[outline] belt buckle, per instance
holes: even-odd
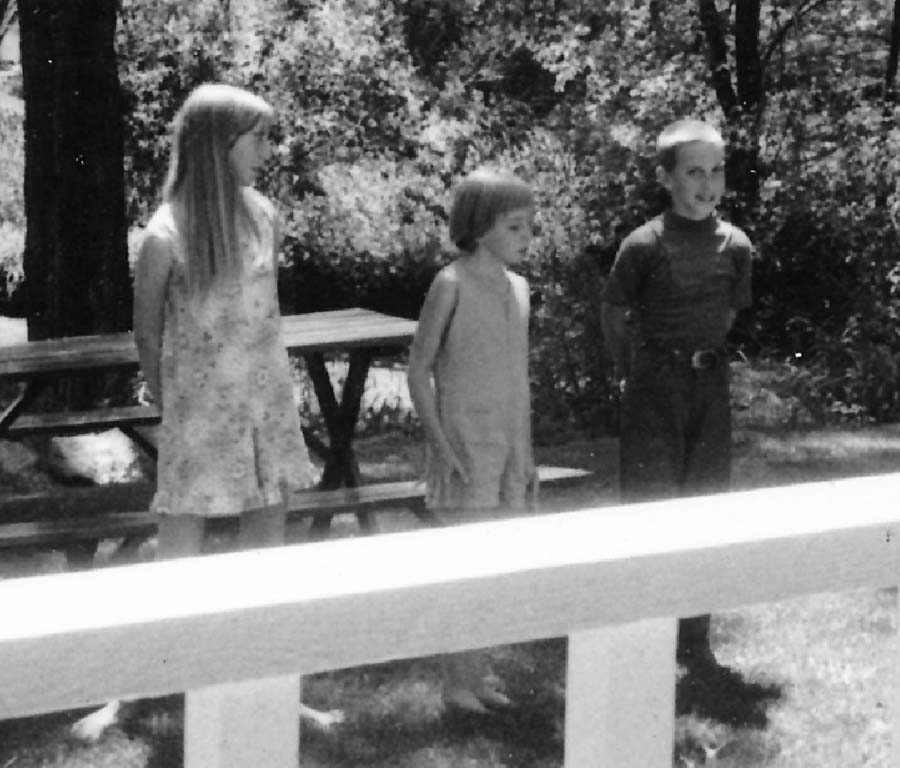
[[[705,370],[713,367],[716,361],[716,354],[714,350],[695,350],[691,356],[691,367],[696,370]]]

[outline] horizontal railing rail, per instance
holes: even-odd
[[[618,507],[606,507],[453,527],[0,582],[0,719],[90,705],[116,698],[187,692],[184,763],[188,766],[297,766],[299,675],[384,661],[557,636],[569,637],[565,766],[670,767],[672,763],[676,618],[812,593],[900,585],[900,474]],[[900,765],[896,744],[892,764]]]

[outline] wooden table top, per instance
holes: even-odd
[[[298,354],[320,351],[331,351],[370,347],[386,347],[406,345],[412,339],[417,325],[416,321],[361,308],[347,309],[286,316],[282,317],[282,326],[287,349]],[[132,332],[72,337],[27,342],[0,347],[0,377],[18,377],[43,373],[58,373],[131,366],[139,362]]]

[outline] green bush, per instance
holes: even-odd
[[[534,256],[524,268],[533,292],[532,371],[537,433],[546,436],[570,429],[615,430],[616,404],[598,311],[605,279],[622,236],[662,209],[664,200],[654,180],[653,140],[661,125],[688,114],[723,122],[695,4],[643,4],[614,0],[599,6],[565,1],[549,7],[515,2],[381,2],[377,0],[282,0],[259,6],[258,17],[235,28],[225,4],[204,0],[186,6],[173,0],[124,0],[118,39],[126,97],[129,212],[138,225],[154,205],[166,166],[168,123],[188,89],[205,79],[221,79],[254,89],[272,101],[278,112],[276,159],[262,186],[279,204],[285,226],[280,286],[286,312],[362,305],[415,317],[432,276],[453,255],[446,241],[446,205],[453,182],[482,162],[507,165],[533,184],[539,198]],[[773,6],[761,18],[767,53],[764,103],[754,121],[743,120],[739,139],[758,149],[758,199],[745,190],[724,201],[758,247],[754,271],[754,307],[740,316],[732,340],[739,351],[800,366],[792,380],[818,416],[889,419],[900,417],[896,287],[898,150],[897,109],[882,97],[883,61],[861,53],[861,42],[880,22],[880,3],[837,0],[805,9],[802,25]],[[731,11],[724,12],[726,43],[733,39]]]
[[[25,233],[23,228],[13,223],[0,221],[0,313],[12,314],[11,298],[22,279],[22,257],[24,250]]]
[[[11,297],[22,278],[22,263],[24,248],[25,225],[23,188],[24,164],[23,111],[21,100],[9,88],[9,82],[5,82],[4,90],[0,92],[0,154],[3,158],[0,168],[0,313],[15,314],[10,302]]]
[[[168,164],[169,128],[176,111],[191,90],[203,82],[229,79],[233,52],[230,40],[227,7],[213,0],[196,0],[187,4],[176,0],[121,0],[116,45],[120,62],[119,73],[124,105],[124,144],[127,210],[132,225],[145,223],[158,201]]]

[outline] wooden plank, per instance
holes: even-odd
[[[158,526],[158,517],[150,512],[135,512],[109,515],[79,520],[67,520],[39,521],[4,524],[0,525],[0,548],[6,548],[47,545],[83,540],[95,540],[131,536],[154,535]]]
[[[568,642],[565,733],[565,768],[582,768],[586,766],[615,766],[619,768],[671,768],[674,740],[677,622],[673,619],[651,619],[616,627],[587,630],[570,634]]]
[[[69,541],[110,538],[132,535],[152,535],[158,526],[157,516],[146,511],[152,497],[153,489],[149,484],[120,484],[76,489],[51,495],[33,494],[0,500],[0,519],[22,521],[0,523],[0,548],[55,544]],[[311,489],[294,492],[290,501],[290,515],[304,517],[326,510],[335,514],[359,511],[360,507],[418,506],[424,498],[424,486],[417,481],[402,481],[322,491]],[[211,521],[211,525],[226,524],[234,518],[217,518]]]
[[[139,482],[72,488],[46,493],[33,493],[0,498],[0,521],[21,521],[39,518],[88,518],[106,513],[147,510],[154,491],[153,483]],[[376,505],[417,500],[424,497],[424,483],[412,480],[370,484],[356,487],[322,490],[311,488],[292,492],[289,503],[290,510],[299,512],[326,509],[332,510],[349,509],[365,504]]]
[[[609,508],[252,551],[0,582],[0,719],[81,706],[115,698],[162,694],[263,677],[275,677],[557,636],[660,617],[694,615],[817,592],[895,585],[900,567],[900,514],[897,509],[900,474]]]
[[[293,676],[225,684],[190,692],[186,695],[185,710],[184,768],[298,768],[299,755],[300,677]]]
[[[147,510],[154,494],[154,484],[145,482],[137,482],[70,488],[46,493],[30,493],[0,498],[0,523],[20,522],[41,519],[83,519],[115,512],[138,512]]]
[[[0,348],[0,376],[18,376],[65,371],[73,372],[112,367],[125,367],[138,364],[137,352],[131,333],[121,333],[98,336],[72,337],[29,342]]]
[[[282,326],[287,349],[300,354],[313,351],[333,351],[358,347],[389,347],[406,345],[415,333],[416,322],[368,310],[354,309],[282,317]],[[0,347],[0,377],[21,377],[44,373],[75,372],[106,368],[118,368],[136,366],[138,362],[137,352],[131,332],[44,340]]]
[[[347,349],[360,346],[385,346],[406,345],[415,333],[416,321],[364,310],[353,310],[342,313],[316,313],[315,318],[308,315],[286,316],[283,321],[283,330],[288,348],[298,352],[335,349]]]
[[[70,540],[113,538],[130,535],[150,535],[156,531],[157,517],[147,511],[154,490],[149,484],[115,484],[68,490],[51,494],[30,494],[0,500],[0,520],[21,522],[0,522],[0,548],[61,543]],[[304,517],[324,511],[334,514],[357,513],[362,506],[372,509],[404,506],[415,507],[414,512],[431,525],[440,521],[420,508],[424,501],[425,487],[422,481],[410,480],[368,484],[360,486],[327,490],[309,489],[293,492],[289,503],[290,515]],[[543,482],[556,482],[582,478],[590,473],[584,470],[554,467],[539,467]]]
[[[392,504],[400,504],[424,499],[425,487],[423,482],[415,480],[368,484],[361,486],[324,490],[303,490],[292,493],[289,504],[291,512],[299,512],[323,510],[336,511],[343,510],[353,510],[362,505],[378,506]]]
[[[144,511],[148,508],[154,491],[153,483],[114,484],[66,489],[49,493],[23,494],[0,499],[0,523],[32,521],[37,519],[60,518],[76,521],[92,518],[100,519],[103,514]],[[364,505],[375,507],[423,502],[425,494],[425,482],[418,480],[403,480],[326,490],[312,488],[300,490],[291,494],[289,508],[294,513],[305,513],[323,510],[336,512],[353,511]],[[547,484],[581,478],[590,474],[586,470],[552,467],[538,467],[541,482]],[[108,519],[115,525],[115,518]]]
[[[124,406],[84,411],[72,411],[21,415],[7,430],[7,435],[14,437],[48,432],[55,434],[80,433],[88,431],[96,431],[129,425],[154,425],[160,422],[160,412],[156,406]]]

